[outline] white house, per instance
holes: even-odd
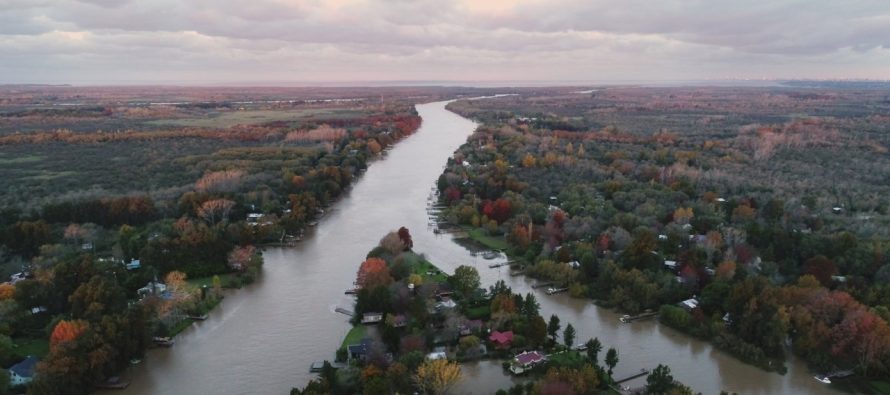
[[[16,364],[9,368],[10,382],[11,386],[24,385],[30,383],[33,379],[35,367],[39,360],[33,356],[28,356],[26,359]]]

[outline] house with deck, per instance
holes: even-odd
[[[531,369],[535,366],[547,360],[546,357],[543,353],[536,351],[531,351],[529,352],[524,352],[515,356],[511,364],[510,369],[512,373],[517,375],[522,374]]]

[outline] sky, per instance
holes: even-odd
[[[890,79],[890,0],[385,0],[0,0],[0,83],[128,84],[133,83],[214,84],[234,83],[404,81],[638,81],[807,78],[818,79]]]

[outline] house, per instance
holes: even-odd
[[[680,307],[687,311],[691,311],[698,307],[698,303],[697,299],[693,298],[682,301],[682,302],[679,303],[679,307]]]
[[[375,312],[371,312],[363,314],[361,322],[363,324],[376,324],[380,323],[383,319],[383,314]]]
[[[677,262],[673,260],[665,260],[664,262],[664,266],[668,269],[674,271],[676,271],[678,267]]]
[[[399,328],[406,327],[408,323],[408,318],[403,314],[398,314],[393,317],[393,319],[392,326],[395,328]]]
[[[347,355],[350,360],[354,359],[365,360],[371,347],[372,339],[367,337],[362,339],[360,343],[347,346]]]
[[[532,351],[530,352],[524,352],[515,356],[514,360],[510,367],[510,371],[514,374],[521,374],[538,364],[546,360],[546,356],[544,354],[537,351]]]
[[[26,359],[16,364],[9,368],[10,382],[11,386],[24,385],[30,383],[33,379],[36,364],[40,361],[35,356],[28,356]]]
[[[444,347],[438,347],[426,355],[426,360],[431,360],[446,359],[447,355]]]
[[[169,297],[169,292],[167,292],[167,288],[166,284],[162,283],[156,279],[151,281],[145,286],[136,291],[140,299],[150,295],[155,295],[160,297],[165,298]]]
[[[255,226],[259,224],[260,219],[262,219],[263,215],[264,214],[258,213],[249,213],[247,216],[246,221],[247,223]]]
[[[493,344],[496,348],[505,349],[509,348],[512,342],[513,338],[513,331],[498,332],[500,331],[494,331],[490,334],[489,339]]]

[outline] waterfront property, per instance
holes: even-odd
[[[536,351],[531,351],[529,352],[524,352],[515,356],[509,368],[510,372],[517,375],[525,373],[537,365],[547,360],[546,357],[543,353]]]

